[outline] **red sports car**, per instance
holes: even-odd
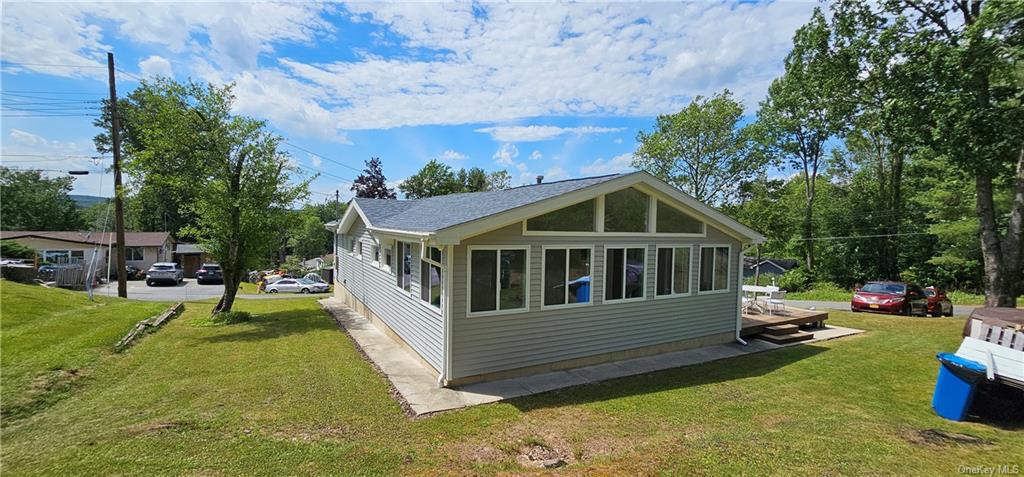
[[[928,311],[928,300],[923,289],[918,286],[900,282],[884,281],[869,282],[856,291],[851,301],[851,311],[856,312],[865,311],[895,314],[927,316]]]
[[[942,289],[935,287],[927,287],[923,290],[927,297],[927,301],[928,313],[935,317],[942,316],[953,316],[953,305]]]

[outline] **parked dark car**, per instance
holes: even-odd
[[[927,301],[928,313],[935,317],[942,316],[953,316],[953,305],[943,289],[935,287],[925,287],[924,292],[927,297]]]
[[[146,276],[146,272],[136,266],[126,265],[126,274],[127,280],[143,280]],[[115,281],[119,278],[116,270],[111,270],[108,280]]]
[[[217,264],[203,264],[196,272],[195,276],[198,284],[202,285],[203,284],[214,283],[223,284],[222,268]]]
[[[925,316],[928,312],[928,300],[924,291],[920,286],[892,281],[869,282],[855,292],[851,301],[851,312],[875,312],[895,314]]]

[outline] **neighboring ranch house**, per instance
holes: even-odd
[[[765,240],[761,235],[643,171],[530,185],[499,191],[455,194],[415,200],[353,199],[341,221],[327,225],[336,232],[336,295],[410,350],[438,374],[439,383],[450,386],[728,342],[737,339],[740,325],[740,281],[743,248]]]
[[[116,257],[112,255],[113,249],[117,247],[113,232],[30,231],[1,231],[0,239],[12,240],[35,250],[41,262],[50,262],[87,261],[92,260],[93,252],[96,251],[97,270],[107,269],[109,256],[110,272],[116,268]],[[142,270],[147,270],[154,262],[171,260],[172,242],[169,232],[125,232],[126,265],[137,267]]]
[[[745,257],[744,262],[744,277],[754,277],[759,271],[760,275],[782,275],[798,266],[797,260],[789,259],[763,258],[759,261],[753,257]]]

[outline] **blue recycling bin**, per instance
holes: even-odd
[[[943,352],[937,354],[940,366],[933,397],[932,406],[936,413],[940,416],[950,420],[961,421],[965,419],[970,408],[978,382],[987,375],[985,365],[956,355],[952,353]]]

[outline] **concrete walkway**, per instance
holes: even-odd
[[[860,334],[863,330],[830,326],[815,332],[812,340],[785,345],[779,345],[760,340],[751,340],[746,346],[734,343],[706,347],[529,376],[470,384],[456,388],[439,388],[434,373],[402,347],[378,329],[365,318],[347,307],[334,297],[320,300],[321,304],[351,336],[406,401],[413,414],[420,415],[499,401],[506,399],[550,391],[562,388],[696,364],[781,348]]]

